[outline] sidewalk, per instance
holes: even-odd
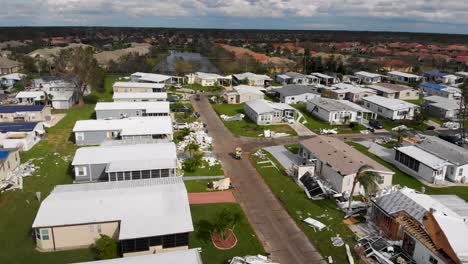
[[[190,204],[202,204],[223,203],[237,203],[237,202],[231,191],[220,191],[218,192],[208,192],[192,193],[188,193],[189,203]]]

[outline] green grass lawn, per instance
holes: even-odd
[[[378,119],[382,124],[387,131],[391,132],[393,128],[402,125],[404,125],[416,131],[423,131],[427,130],[428,126],[423,122],[418,122],[410,120],[392,120],[385,118],[379,117]]]
[[[202,167],[197,168],[194,172],[186,172],[182,173],[185,174],[182,176],[215,176],[224,175],[224,172],[222,168],[221,164],[217,164],[213,166],[210,167],[206,161],[203,161]]]
[[[298,134],[289,126],[285,124],[279,125],[270,125],[262,126],[258,125],[252,122],[246,115],[243,120],[239,121],[223,121],[224,125],[233,133],[240,136],[253,137],[263,137],[263,130],[270,130],[276,132],[287,133],[294,136]],[[219,116],[222,114],[232,116],[240,113],[244,113],[244,104],[211,104]]]
[[[337,125],[331,125],[327,122],[320,119],[316,117],[307,111],[306,106],[306,104],[294,104],[292,106],[301,112],[307,122],[307,123],[303,124],[312,131],[316,133],[320,133],[320,129],[329,129],[336,128],[338,129],[338,133],[343,134],[349,134],[360,133],[360,130],[364,130],[367,129],[363,126],[359,124],[357,128],[353,129],[346,125],[339,126]],[[303,122],[303,120],[300,121]]]
[[[196,180],[184,181],[186,188],[189,193],[192,192],[204,192],[211,191],[207,189],[207,184],[217,179],[208,179],[206,180]]]
[[[216,92],[223,91],[224,89],[224,87],[220,86],[202,86],[199,84],[186,84],[182,86],[185,88],[191,89],[195,91],[212,92]]]
[[[426,192],[428,194],[436,195],[439,194],[452,194],[457,195],[464,199],[468,201],[468,187],[457,186],[451,187],[434,188],[432,187],[426,186],[421,182],[413,177],[403,172],[396,167],[392,164],[387,162],[375,155],[369,152],[367,148],[357,143],[353,142],[346,142],[350,145],[364,154],[378,162],[389,169],[395,172],[392,183],[394,184],[398,184],[402,186],[406,186],[414,189],[420,191],[422,186],[425,186]]]
[[[330,237],[334,237],[338,234],[353,248],[356,243],[354,235],[348,227],[342,223],[344,213],[338,210],[333,200],[323,200],[317,201],[311,200],[306,196],[304,192],[284,171],[280,164],[267,152],[268,157],[275,162],[278,167],[283,170],[280,171],[273,167],[265,167],[265,164],[257,164],[258,158],[252,155],[251,157],[255,167],[277,197],[281,202],[298,225],[304,232],[310,240],[324,257],[332,256],[335,263],[348,263],[344,247],[333,247]],[[325,224],[328,227],[320,231],[316,231],[301,221],[307,217],[311,217]]]
[[[199,230],[200,221],[205,221],[214,222],[216,215],[224,209],[227,209],[234,213],[239,213],[243,216],[241,220],[235,227],[234,231],[238,241],[237,245],[233,249],[227,250],[219,250],[214,247],[210,240],[207,240],[196,232],[192,233],[190,237],[190,247],[193,248],[202,247],[202,256],[204,264],[225,264],[231,258],[235,256],[255,255],[260,254],[265,254],[265,251],[256,236],[246,218],[241,208],[238,204],[208,204],[204,205],[191,205],[191,212],[195,230]]]
[[[286,144],[283,146],[291,152],[295,154],[298,154],[299,153],[300,145],[301,144]]]

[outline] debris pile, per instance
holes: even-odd
[[[221,119],[225,121],[239,121],[244,119],[245,115],[243,114],[238,114],[233,116],[223,115],[225,114],[221,115],[220,114]]]
[[[442,127],[454,130],[459,129],[460,127],[459,123],[455,122],[446,122],[442,124]]]
[[[263,160],[266,159],[266,155],[262,149],[257,150],[253,155],[254,155],[254,156],[259,158]]]
[[[193,132],[192,131],[189,135],[185,136],[183,140],[177,144],[177,151],[182,152],[183,152],[188,145],[192,143],[193,143],[197,144],[200,148],[201,151],[208,151],[211,149],[213,140],[205,131],[201,130]]]
[[[341,247],[344,246],[344,241],[340,236],[338,233],[336,237],[331,237],[331,239],[333,246],[337,247]]]
[[[264,264],[268,263],[272,264],[274,263],[265,256],[259,255],[255,256],[251,256],[239,257],[234,257],[234,258],[230,260],[229,264]]]
[[[337,128],[334,128],[330,129],[320,129],[320,134],[338,134],[338,132]]]
[[[276,132],[269,130],[264,130],[263,134],[259,135],[262,136],[263,136],[267,138],[272,137],[272,138],[285,137],[290,136],[290,134],[286,133]]]
[[[190,130],[194,131],[203,130],[204,128],[204,124],[201,122],[192,122],[194,123],[189,123],[188,126]]]

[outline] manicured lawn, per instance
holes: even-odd
[[[312,131],[316,133],[320,133],[320,129],[329,129],[336,128],[338,129],[338,133],[343,134],[349,134],[360,133],[360,130],[365,130],[366,128],[358,123],[358,127],[353,130],[349,126],[343,125],[344,126],[331,125],[328,123],[316,117],[307,111],[306,106],[306,104],[294,104],[292,106],[301,112],[307,122],[307,123],[303,124]],[[300,122],[303,122],[302,118]]]
[[[404,100],[407,102],[417,105],[421,106],[423,102],[423,97],[421,97],[415,100]]]
[[[436,195],[439,194],[452,194],[457,195],[464,199],[468,201],[468,187],[456,186],[452,187],[436,188],[426,186],[421,182],[413,177],[403,172],[396,167],[392,164],[387,162],[375,155],[369,152],[366,147],[354,142],[347,142],[347,143],[363,153],[381,164],[391,170],[395,172],[392,183],[394,184],[398,184],[402,186],[406,186],[414,189],[420,191],[422,186],[425,186],[426,192],[428,194]]]
[[[238,204],[208,204],[206,205],[191,205],[191,212],[195,230],[199,230],[202,223],[204,221],[214,222],[216,215],[224,209],[226,209],[234,213],[239,213],[243,216],[241,220],[235,227],[234,231],[238,241],[237,245],[233,249],[227,250],[219,250],[214,247],[210,240],[208,240],[195,231],[190,235],[190,247],[193,248],[202,247],[202,256],[204,264],[225,264],[231,258],[235,256],[255,255],[260,254],[265,254],[265,251],[256,236],[246,218],[241,208]]]
[[[186,188],[188,192],[205,192],[209,191],[207,188],[207,184],[217,179],[209,179],[205,180],[196,180],[184,181]]]
[[[186,84],[182,86],[185,88],[191,89],[196,91],[211,92],[223,91],[224,89],[224,87],[220,86],[207,86],[205,87],[198,84]]]
[[[283,146],[291,152],[295,154],[298,154],[299,153],[300,145],[298,144],[286,144]]]
[[[287,133],[293,136],[298,134],[288,125],[274,125],[260,126],[251,121],[246,115],[243,120],[237,121],[223,121],[224,125],[233,133],[240,136],[253,137],[263,137],[263,130],[270,130],[276,132]],[[243,104],[211,104],[219,116],[223,114],[225,115],[232,116],[240,113],[244,114]]]
[[[404,125],[416,131],[423,131],[427,130],[428,126],[423,122],[418,122],[410,120],[392,120],[385,118],[378,118],[386,130],[390,132],[392,131],[392,128],[402,125]]]
[[[275,162],[278,167],[282,169],[281,172],[272,167],[265,167],[265,164],[257,164],[258,158],[252,155],[252,161],[257,170],[269,186],[276,196],[282,203],[292,217],[323,256],[326,257],[331,255],[335,263],[348,263],[344,246],[342,247],[334,247],[331,241],[331,237],[335,237],[338,233],[352,249],[356,243],[354,235],[346,225],[342,223],[344,213],[338,210],[333,200],[323,200],[317,201],[311,200],[306,196],[304,192],[284,171],[280,164],[267,152],[268,157]],[[307,217],[311,217],[325,224],[328,227],[320,231],[315,230],[301,221]]]

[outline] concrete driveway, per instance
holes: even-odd
[[[292,168],[293,165],[295,165],[299,164],[299,159],[297,155],[291,152],[282,145],[278,145],[278,146],[265,147],[264,149],[273,155],[284,168],[288,171]]]
[[[214,138],[214,150],[222,163],[226,177],[230,177],[232,183],[235,187],[234,195],[244,211],[257,236],[274,261],[284,264],[297,264],[326,263],[323,258],[278,200],[258,173],[249,158],[250,152],[257,148],[288,143],[298,143],[298,137],[273,139],[249,138],[239,137],[232,134],[223,124],[209,103],[205,95],[202,95],[199,101],[191,100],[196,111],[200,112],[202,121],[207,124],[208,133]],[[241,160],[235,160],[231,155],[238,146],[242,147],[244,151]]]

